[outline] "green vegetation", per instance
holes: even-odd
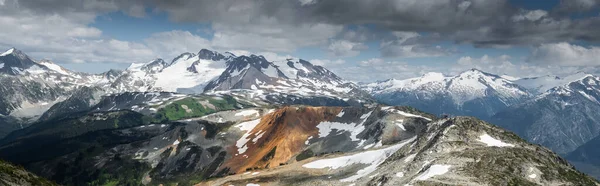
[[[219,111],[239,109],[245,107],[251,107],[247,104],[241,103],[237,101],[237,100],[230,96],[225,96],[220,99],[218,99],[211,97],[197,97],[199,98],[189,97],[175,101],[163,107],[158,110],[155,117],[155,121],[162,122],[178,120],[187,118],[200,117],[205,115],[214,113]]]
[[[52,186],[56,184],[43,178],[39,177],[28,172],[21,167],[10,164],[1,160],[0,161],[0,185],[25,185],[48,186]]]

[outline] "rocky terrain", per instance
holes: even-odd
[[[58,185],[53,182],[49,181],[46,179],[35,175],[22,168],[0,160],[0,184],[7,186],[51,186]]]

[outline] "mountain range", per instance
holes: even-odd
[[[259,55],[240,56],[203,49],[196,53],[184,53],[169,61],[155,59],[145,63],[134,63],[123,71],[113,70],[97,75],[70,71],[48,60],[36,61],[17,49],[10,49],[0,56],[0,158],[23,167],[29,171],[62,185],[249,185],[253,184],[290,185],[492,185],[599,185],[597,181],[575,169],[561,155],[577,165],[589,163],[588,167],[580,169],[593,176],[598,155],[592,147],[596,142],[598,130],[595,111],[598,105],[598,76],[578,74],[568,77],[510,78],[472,69],[455,76],[432,73],[406,80],[389,80],[366,84],[356,84],[343,79],[327,69],[304,60],[292,58],[280,61],[270,61]]]
[[[515,78],[490,74],[476,69],[472,69],[453,76],[445,76],[439,73],[429,73],[417,78],[402,80],[393,79],[361,85],[364,89],[372,94],[374,98],[383,103],[394,105],[409,105],[421,110],[439,115],[465,115],[476,116],[516,133],[530,142],[542,145],[566,157],[575,157],[569,154],[580,147],[591,146],[585,143],[596,143],[591,140],[599,136],[600,116],[597,111],[600,107],[600,90],[598,86],[600,77],[591,74],[577,73],[565,77],[547,76],[528,78]],[[580,165],[582,164],[580,159],[572,159]],[[595,171],[593,175],[600,177],[599,171]],[[596,156],[600,154],[589,154],[586,156]]]
[[[288,59],[284,61],[270,62],[261,56],[236,56],[230,53],[222,54],[204,49],[195,54],[185,52],[168,63],[161,59],[157,59],[141,64],[134,63],[124,71],[113,70],[100,74],[89,74],[69,71],[48,60],[35,61],[22,52],[13,48],[0,55],[0,81],[4,86],[0,86],[0,121],[4,129],[0,131],[0,137],[12,131],[26,126],[35,121],[54,105],[62,101],[78,102],[75,106],[65,107],[63,102],[61,110],[70,112],[87,108],[99,101],[101,96],[129,92],[161,92],[200,93],[235,94],[271,102],[301,104],[309,101],[313,105],[359,105],[372,101],[369,95],[353,83],[346,81],[324,68],[300,59]]]

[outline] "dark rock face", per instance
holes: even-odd
[[[199,58],[202,59],[217,61],[222,60],[226,58],[225,56],[217,52],[212,51],[205,49],[201,49],[198,53]]]
[[[165,60],[159,59],[157,59],[145,65],[140,69],[149,73],[155,73],[159,72],[163,69],[169,65],[169,64],[164,61]]]
[[[8,53],[10,54],[4,56],[0,56],[0,64],[3,64],[3,66],[0,70],[0,74],[2,73],[4,74],[15,75],[19,74],[21,70],[27,69],[33,66],[37,66],[37,64],[30,58],[22,52],[13,48],[11,53]]]

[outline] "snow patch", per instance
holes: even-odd
[[[423,116],[419,115],[412,114],[397,110],[396,109],[396,113],[397,113],[404,116],[409,117],[414,117],[426,119],[426,120],[431,121],[431,119]]]
[[[234,115],[237,116],[245,116],[243,117],[257,115],[260,113],[256,110],[246,110],[239,112]]]
[[[397,123],[394,123],[404,131],[406,131],[406,130],[403,124],[403,120],[396,120]]]
[[[482,136],[481,134],[479,141],[484,143],[488,145],[486,146],[506,147],[514,147],[514,145],[512,144],[505,143],[492,137],[487,134],[483,134]]]
[[[319,137],[325,137],[329,135],[334,129],[338,134],[344,131],[348,131],[351,133],[350,137],[353,141],[357,141],[361,139],[358,139],[357,135],[364,131],[365,127],[360,124],[351,123],[329,122],[325,121],[327,122],[321,122],[317,127],[319,130]]]
[[[342,111],[339,111],[341,112],[336,115],[338,117],[343,117],[344,113],[343,109]]]
[[[400,178],[404,177],[404,173],[403,172],[399,172],[395,174],[395,176]]]
[[[430,178],[438,175],[442,175],[448,172],[451,166],[452,165],[443,165],[435,164],[431,166],[425,171],[425,172],[417,177],[416,180],[426,180]]]
[[[404,160],[405,163],[407,163],[411,161],[415,158],[416,154],[410,154],[412,155],[408,155]]]
[[[334,169],[342,168],[354,164],[365,164],[368,166],[358,171],[357,171],[356,175],[346,178],[339,180],[345,182],[349,182],[354,181],[371,173],[382,163],[390,156],[398,150],[407,144],[415,140],[416,136],[404,142],[385,148],[369,151],[362,152],[346,156],[339,157],[327,159],[323,159],[315,161],[302,165],[304,168],[319,169],[327,168]]]
[[[238,153],[241,154],[245,153],[245,152],[248,148],[247,143],[250,139],[247,138],[252,134],[250,132],[259,124],[261,119],[257,119],[250,121],[241,123],[235,126],[236,127],[243,131],[247,131],[246,132],[236,143],[236,145],[238,149]]]
[[[527,176],[530,177],[528,178],[534,179],[538,176],[535,174],[531,174]]]
[[[305,142],[305,145],[309,145],[309,141],[313,138],[313,136],[309,136]]]

